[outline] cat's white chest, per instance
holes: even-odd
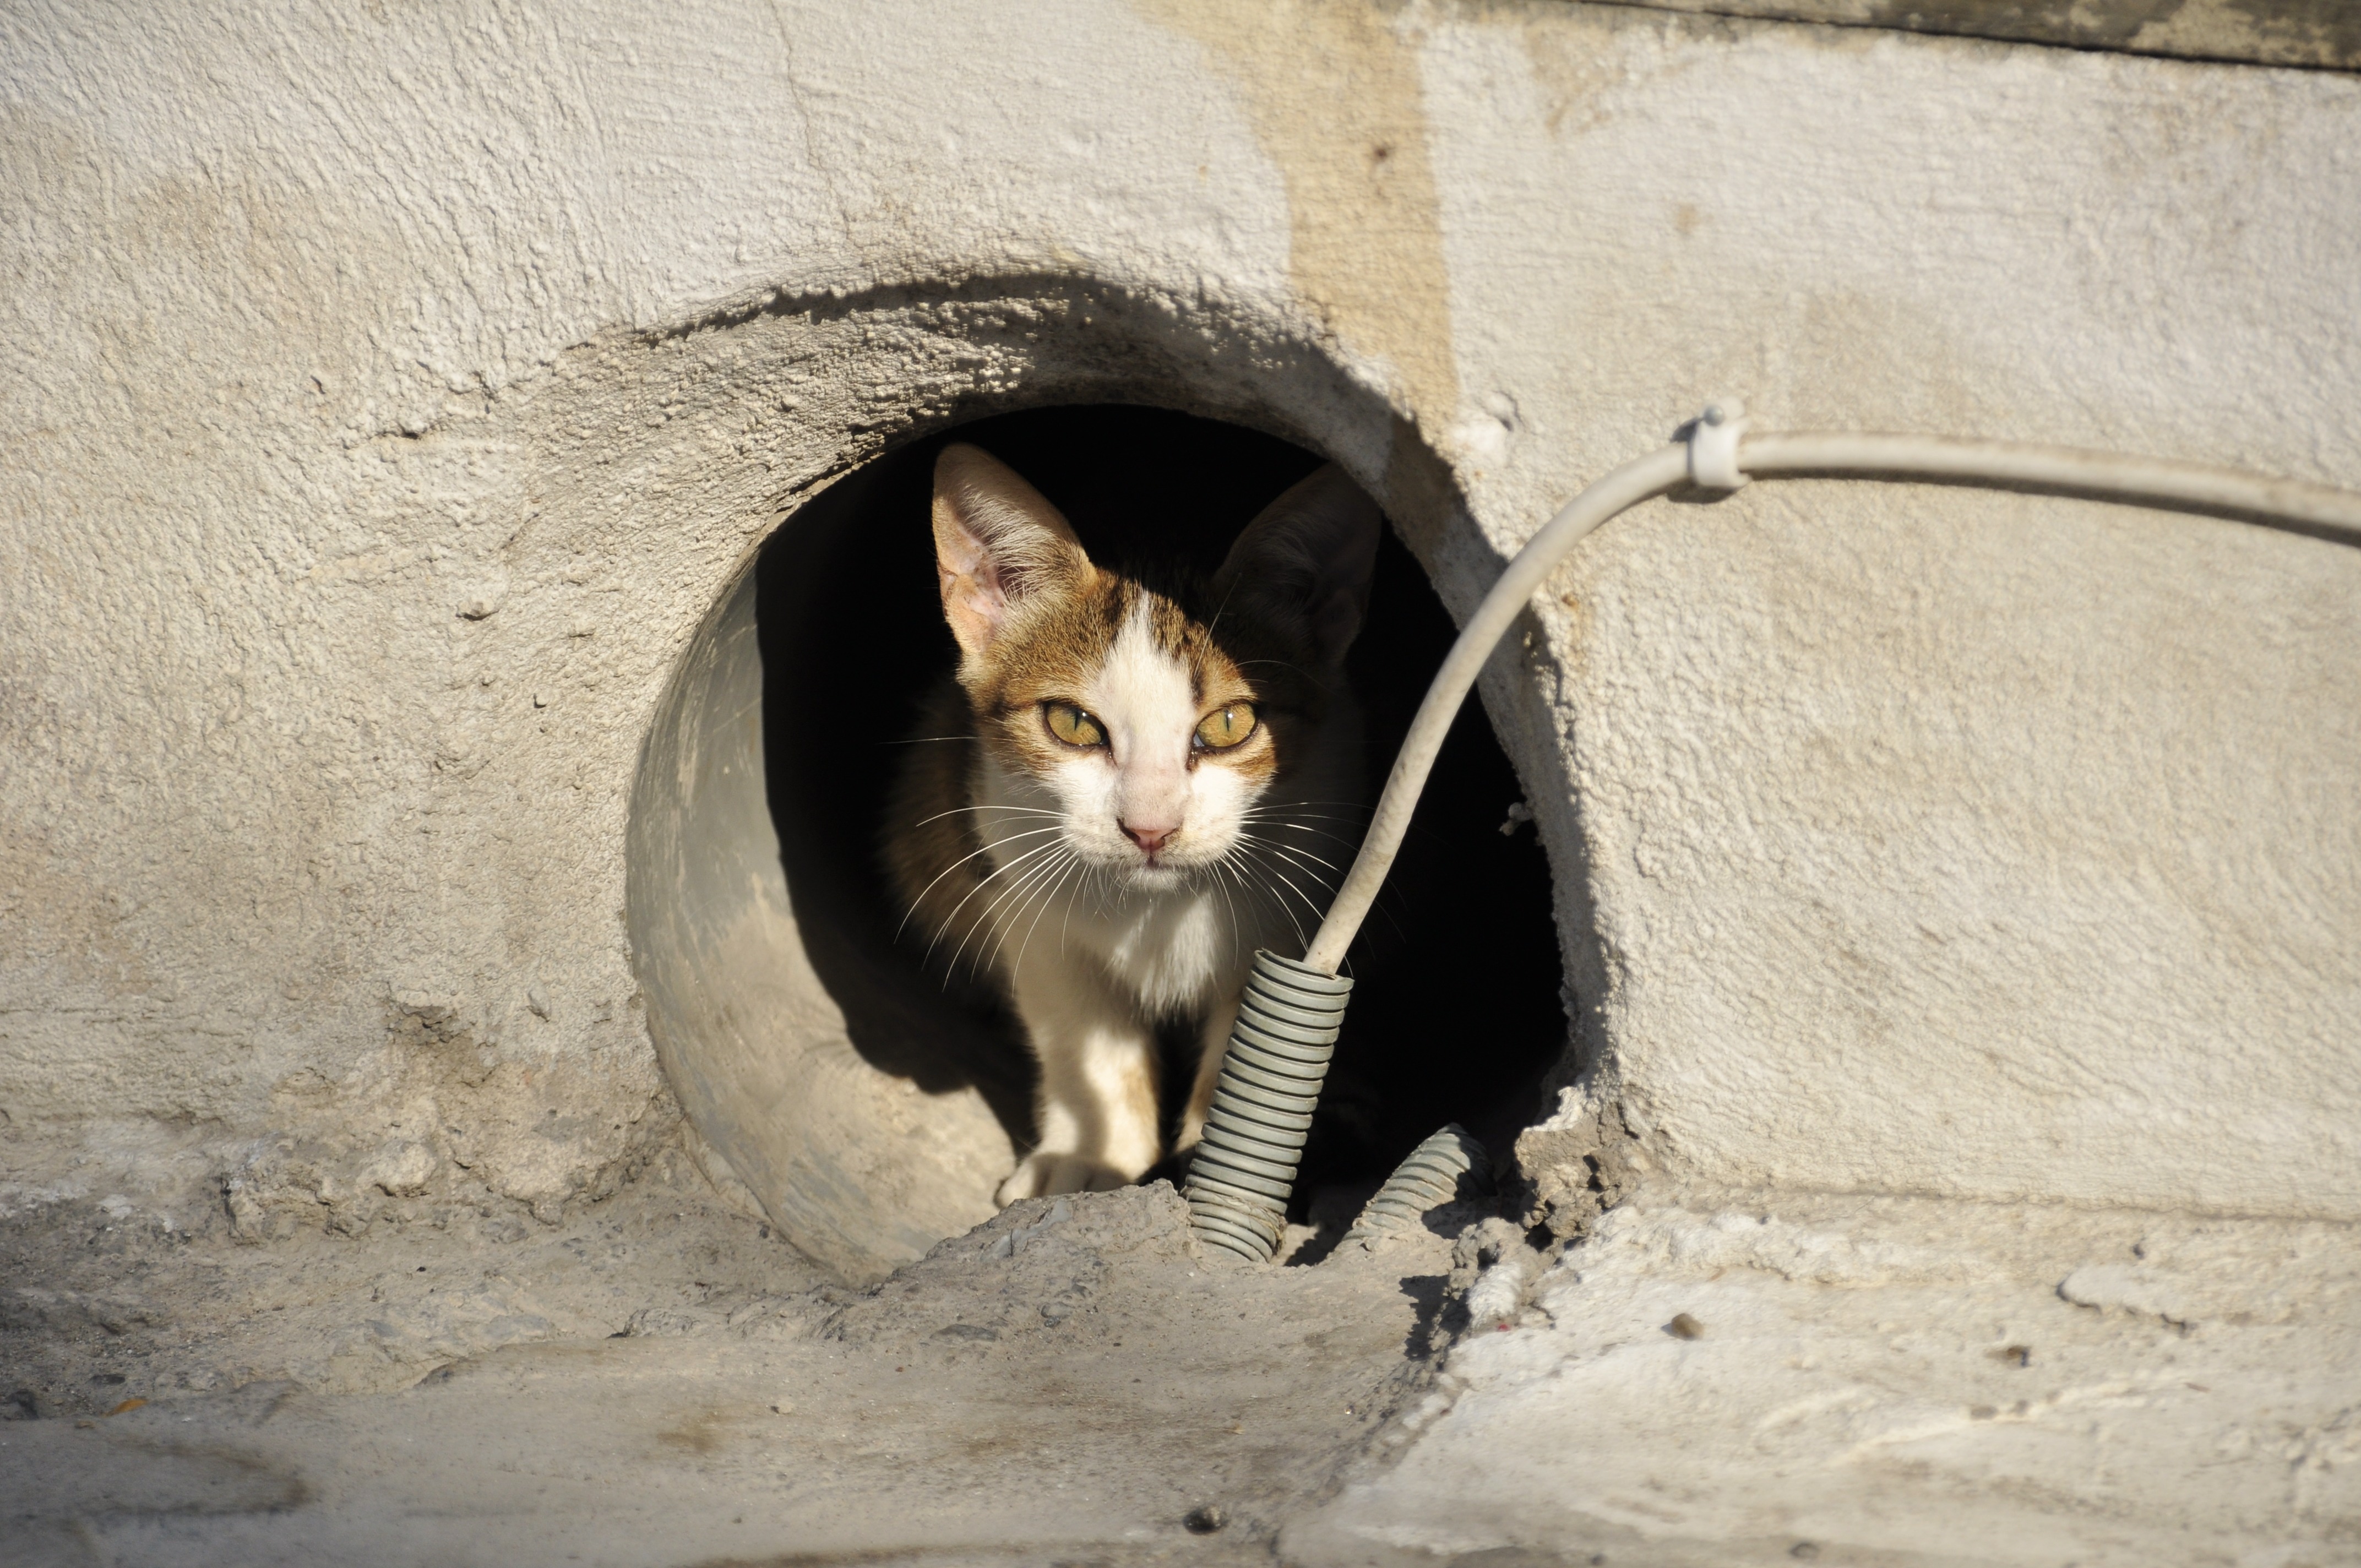
[[[1246,956],[1231,912],[1216,891],[1202,888],[1184,888],[1153,894],[1139,893],[1102,900],[1086,892],[1075,895],[1063,933],[1070,944],[1089,953],[1111,981],[1133,994],[1149,1013],[1167,1014],[1202,1014],[1237,984]]]

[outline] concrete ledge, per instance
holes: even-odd
[[[1641,8],[1713,16],[1859,27],[2235,63],[2352,70],[2361,67],[2361,13],[2345,0],[2267,0],[2260,4],[2238,4],[2232,0],[2102,0],[2096,4],[2038,0],[1633,0]]]

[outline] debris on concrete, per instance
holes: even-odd
[[[1572,1244],[1461,1204],[1364,1247],[1330,1248],[1367,1192],[1324,1195],[1298,1264],[1248,1267],[1199,1255],[1169,1184],[1021,1202],[866,1289],[833,1283],[713,1195],[686,1163],[659,1163],[605,1200],[512,1234],[477,1213],[242,1244],[228,1223],[74,1198],[8,1222],[0,1352],[0,1512],[24,1561],[162,1568],[232,1563],[422,1564],[879,1563],[1295,1563],[1312,1568],[1609,1562],[1624,1568],[1827,1560],[2125,1564],[2246,1555],[2296,1563],[2361,1530],[2361,1254],[2351,1227],[2044,1208],[1640,1188]]]
[[[2205,1219],[2050,1206],[1642,1190],[1538,1270],[1525,1312],[1485,1333],[1481,1316],[1453,1346],[1428,1395],[1381,1435],[1335,1499],[1290,1522],[1281,1558],[1306,1565],[1576,1561],[1688,1565],[1806,1560],[2057,1564],[2342,1562],[2361,1532],[2361,1238],[2349,1224]]]

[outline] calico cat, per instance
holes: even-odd
[[[1257,947],[1301,952],[1353,843],[1364,793],[1359,713],[1341,668],[1365,613],[1381,521],[1373,502],[1332,464],[1284,492],[1244,530],[1210,581],[1126,574],[1092,562],[1064,517],[1016,473],[975,446],[953,444],[937,460],[932,515],[941,605],[961,653],[956,676],[932,701],[888,806],[884,855],[910,915],[906,929],[939,962],[989,973],[1008,996],[1038,1063],[1037,1147],[999,1188],[999,1202],[1134,1181],[1161,1157],[1158,1026],[1185,1023],[1202,1051],[1175,1148],[1191,1147],[1202,1130],[1247,966]]]

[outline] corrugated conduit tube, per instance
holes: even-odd
[[[1302,959],[1257,952],[1202,1136],[1185,1181],[1192,1224],[1200,1242],[1248,1261],[1268,1261],[1280,1242],[1297,1167],[1352,985],[1336,972],[1397,853],[1423,785],[1456,713],[1495,647],[1543,582],[1587,534],[1630,508],[1684,486],[1729,493],[1757,477],[1806,477],[1911,480],[2081,495],[2164,509],[2223,513],[2235,520],[2361,546],[2361,493],[2172,460],[2034,444],[1901,434],[1796,433],[1750,434],[1738,404],[1709,406],[1680,442],[1614,469],[1568,503],[1519,552],[1477,609],[1434,678],[1396,759],[1356,857]]]

